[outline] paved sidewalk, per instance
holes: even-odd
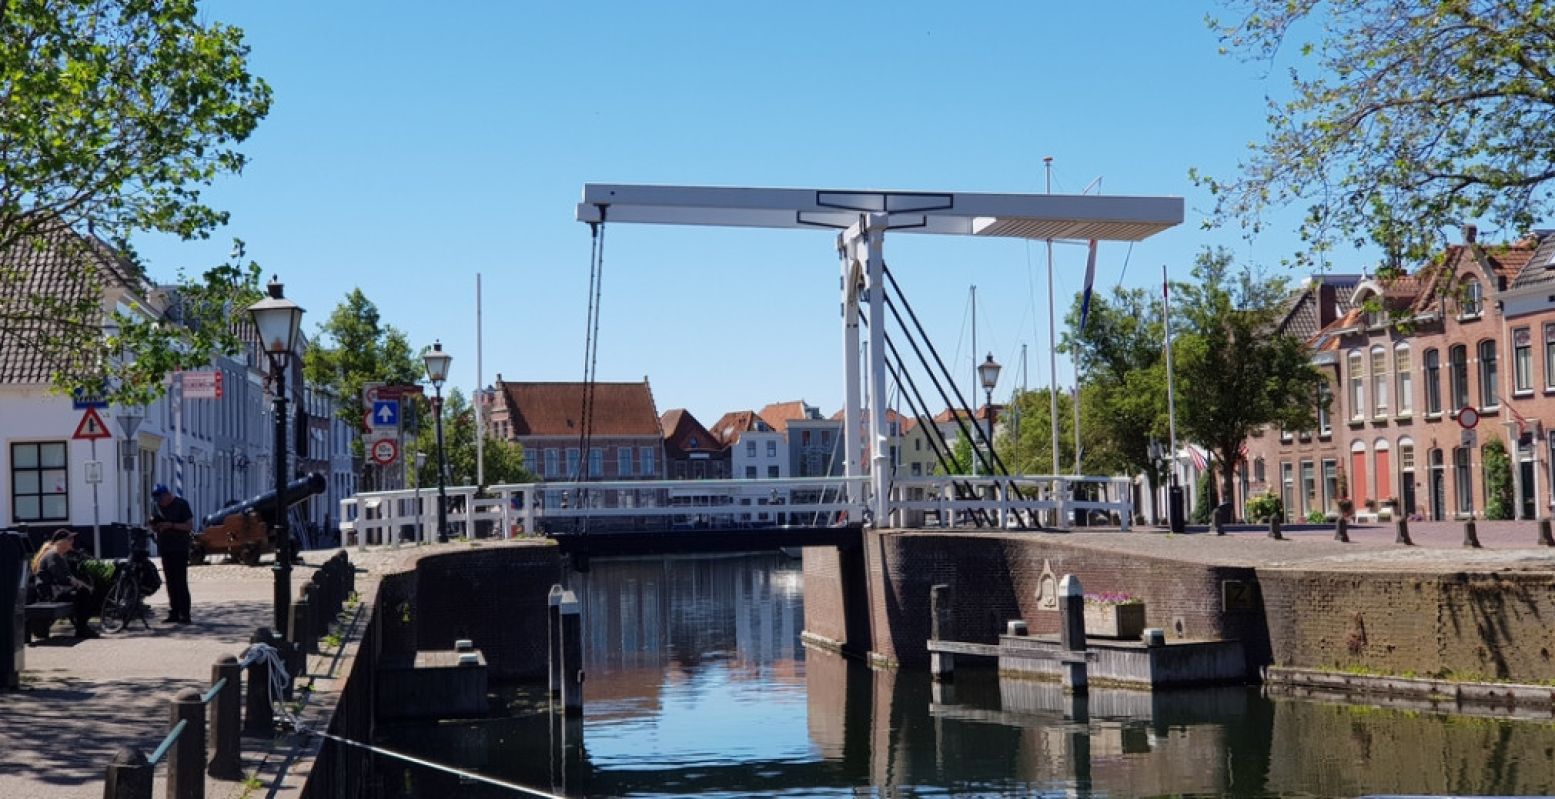
[[[208,689],[213,662],[223,654],[241,655],[255,629],[273,622],[273,575],[268,563],[263,566],[213,565],[190,567],[194,625],[180,626],[159,623],[168,608],[165,588],[149,599],[155,616],[149,631],[137,624],[120,633],[83,641],[61,636],[69,633],[68,621],[55,626],[56,636],[26,649],[21,692],[0,692],[0,797],[7,799],[101,798],[106,764],[120,747],[131,744],[149,755],[169,730],[170,699],[184,688]],[[354,549],[348,554],[359,570],[357,587],[362,590],[376,575],[395,570],[414,552],[427,553],[429,548],[360,552]],[[303,553],[307,564],[293,570],[293,590],[311,577],[312,568],[335,553],[327,550]],[[208,781],[207,796],[241,795],[241,783]],[[261,755],[252,739],[244,739],[244,772],[252,774]],[[155,793],[162,795],[160,768]]]

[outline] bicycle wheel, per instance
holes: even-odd
[[[139,592],[134,580],[122,576],[114,581],[106,596],[100,616],[103,632],[114,633],[122,631],[138,608]]]

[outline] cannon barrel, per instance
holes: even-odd
[[[208,527],[220,524],[229,516],[253,511],[267,524],[273,523],[272,516],[275,503],[274,489],[222,508],[206,516],[203,521],[203,526]],[[287,507],[294,505],[313,495],[324,492],[327,482],[322,474],[314,472],[287,484],[283,500]]]

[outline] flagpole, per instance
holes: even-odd
[[[1061,474],[1061,466],[1059,445],[1058,398],[1057,392],[1056,355],[1056,329],[1054,295],[1053,240],[1047,238],[1046,243],[1050,347],[1050,415],[1051,427],[1050,436],[1052,456],[1052,475]],[[1053,158],[1049,156],[1043,158],[1046,172],[1046,193],[1051,195],[1051,165]]]
[[[976,355],[978,351],[976,335],[976,287],[974,283],[970,288],[971,308],[971,337],[972,389],[970,395],[973,399],[974,407],[979,385],[979,378],[977,370],[978,362]],[[977,464],[977,443],[974,435],[968,439],[970,444],[971,476],[976,477],[978,473]],[[976,425],[975,407],[968,409],[969,416],[968,420],[972,425]]]
[[[1177,442],[1175,422],[1175,406],[1174,377],[1172,357],[1172,341],[1170,319],[1169,283],[1167,277],[1167,267],[1163,264],[1162,268],[1163,280],[1163,322],[1165,342],[1165,354],[1167,377],[1171,468],[1170,479],[1172,488],[1177,488],[1179,480],[1178,473]]]
[[[483,424],[482,400],[486,397],[483,393],[482,348],[482,306],[481,273],[476,273],[476,303],[475,312],[476,334],[476,374],[474,411],[476,444],[476,486],[485,487],[484,470],[484,442],[485,434]]]

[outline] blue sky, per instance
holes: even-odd
[[[1043,156],[1054,157],[1054,192],[1077,193],[1099,176],[1104,193],[1186,196],[1186,224],[1135,246],[1123,274],[1127,244],[1102,245],[1097,284],[1157,285],[1162,264],[1182,278],[1203,245],[1228,245],[1242,259],[1273,266],[1296,245],[1283,231],[1249,244],[1234,230],[1200,230],[1208,197],[1187,181],[1189,167],[1224,176],[1263,127],[1265,94],[1283,91],[1284,74],[1222,56],[1202,18],[1215,7],[1184,2],[1030,3],[501,3],[379,2],[211,2],[204,14],[246,29],[254,67],[276,90],[273,110],[247,145],[251,166],[208,192],[233,221],[207,243],[144,236],[135,243],[155,276],[168,279],[222,260],[234,235],[307,311],[310,331],[357,285],[417,347],[441,338],[454,359],[451,383],[467,390],[476,384],[475,275],[484,285],[484,381],[581,379],[590,238],[572,212],[585,182],[1016,192],[1043,191]],[[608,228],[597,374],[600,380],[651,380],[659,410],[688,407],[707,425],[724,412],[802,398],[830,413],[841,405],[842,361],[835,253],[828,233],[616,225]],[[1048,382],[1045,255],[1041,243],[898,235],[887,240],[887,258],[938,347],[970,386],[972,362],[988,352],[1008,367],[996,397],[1017,385],[1021,344],[1029,345],[1029,383]],[[1084,249],[1059,246],[1056,257],[1060,317],[1083,282]],[[968,341],[967,296],[978,285],[978,353]]]

